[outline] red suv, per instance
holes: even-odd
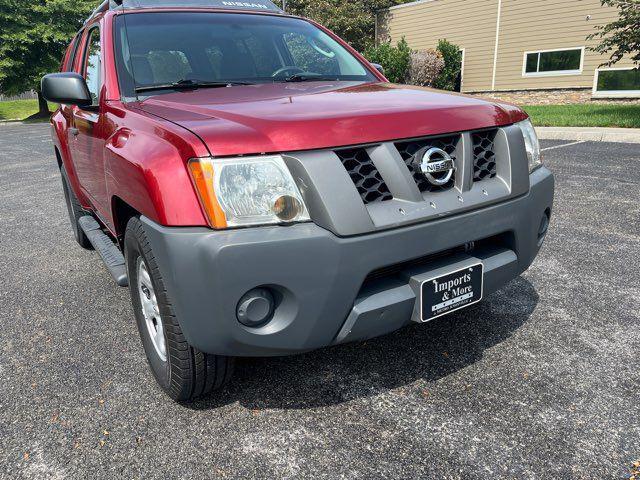
[[[285,14],[269,1],[194,0],[182,5],[179,0],[113,0],[98,7],[67,49],[61,72],[42,78],[43,96],[61,105],[52,118],[52,135],[73,232],[80,246],[97,250],[118,285],[129,286],[138,327],[151,369],[162,388],[175,400],[190,400],[223,385],[231,376],[233,356],[286,355],[381,335],[413,322],[425,322],[477,302],[527,269],[539,251],[550,220],[554,186],[552,174],[541,165],[538,141],[526,114],[516,107],[423,88],[390,84],[379,70],[331,32],[312,21]]]

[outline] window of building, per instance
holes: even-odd
[[[584,47],[569,49],[525,52],[524,58],[523,73],[524,76],[544,76],[574,74],[580,74],[582,70]]]
[[[640,97],[640,69],[635,69],[630,68],[613,68],[597,69],[595,75],[593,93],[594,96],[608,97]]]

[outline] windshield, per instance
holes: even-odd
[[[349,81],[372,81],[376,78],[352,55],[336,41],[309,22],[299,19],[276,16],[205,12],[153,12],[119,15],[116,20],[116,49],[118,73],[123,96],[132,97],[139,91],[160,93],[172,91],[171,84],[182,87],[208,83],[236,84],[320,80]],[[154,91],[153,86],[166,86]]]

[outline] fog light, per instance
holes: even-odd
[[[538,246],[541,246],[543,242],[547,232],[549,226],[550,220],[550,213],[547,209],[541,219],[538,231]]]
[[[291,221],[297,217],[302,211],[302,204],[299,199],[291,195],[280,195],[273,201],[272,208],[273,213],[281,220],[286,221]]]
[[[245,294],[238,303],[236,312],[238,321],[244,325],[251,327],[257,327],[269,321],[273,315],[275,304],[273,296],[269,290],[265,288],[255,288]]]

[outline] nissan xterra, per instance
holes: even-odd
[[[51,119],[54,146],[73,232],[80,246],[97,250],[118,285],[129,286],[135,317],[149,364],[159,384],[175,400],[190,400],[222,386],[231,376],[233,356],[287,355],[386,334],[412,322],[425,322],[480,301],[528,268],[541,247],[551,216],[554,182],[551,172],[541,165],[539,145],[528,116],[515,106],[424,88],[388,83],[379,67],[368,62],[341,39],[313,21],[288,15],[266,0],[110,0],[96,9],[68,47],[60,71],[42,79],[44,97],[61,105]]]

